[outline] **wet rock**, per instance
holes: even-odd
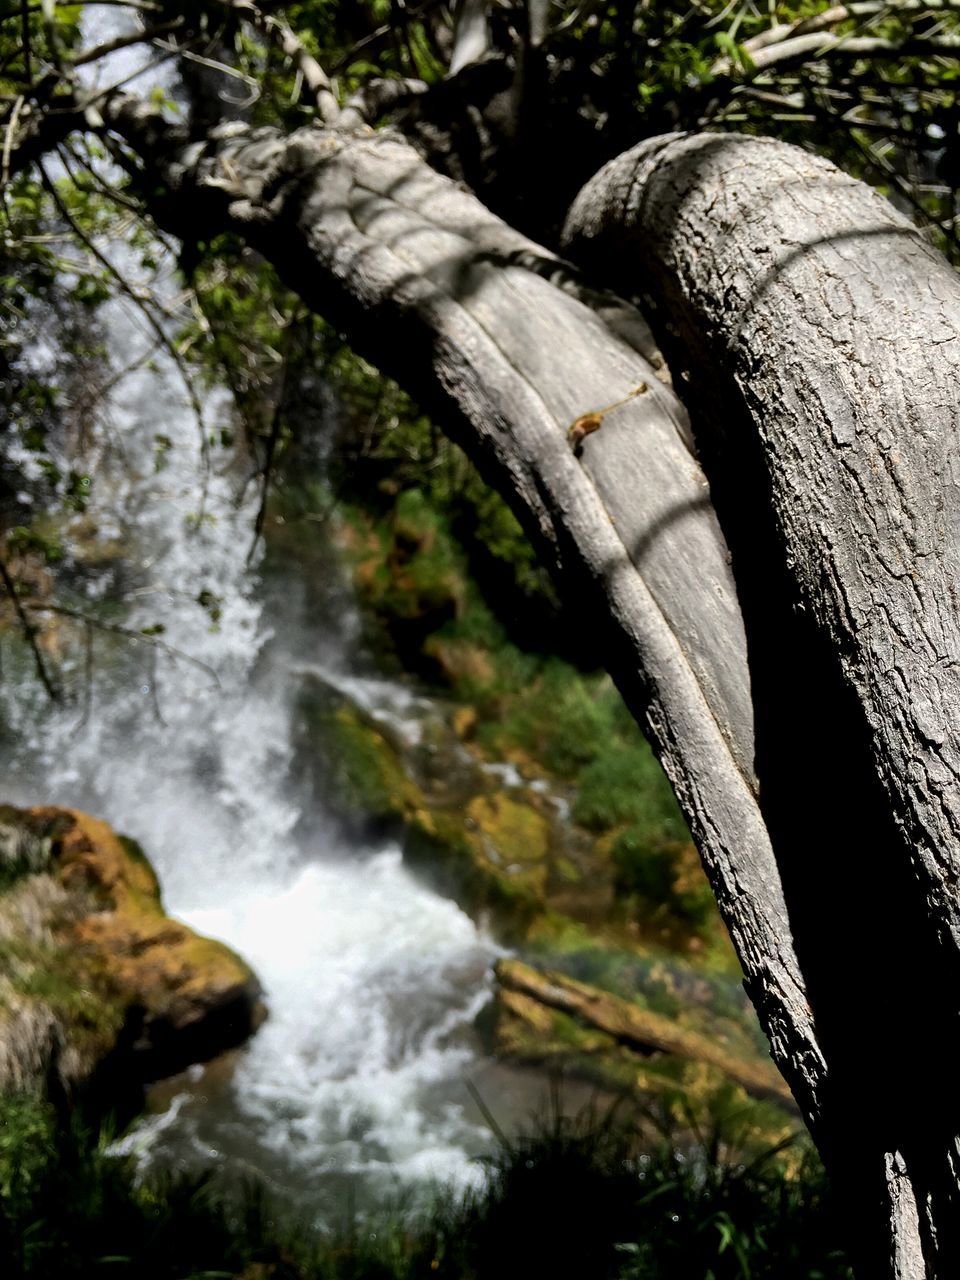
[[[260,985],[249,967],[225,945],[202,937],[164,914],[157,878],[138,844],[117,835],[107,824],[77,811],[50,807],[24,810],[0,806],[0,1088],[87,1099],[121,1109],[136,1107],[142,1085],[243,1042],[264,1017]]]

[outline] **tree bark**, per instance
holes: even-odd
[[[147,160],[156,216],[186,239],[231,229],[258,247],[309,305],[346,329],[355,345],[420,398],[508,498],[570,594],[596,619],[597,650],[655,745],[698,843],[773,1052],[847,1200],[864,1276],[924,1277],[958,1272],[958,1106],[951,1086],[958,1045],[958,734],[954,368],[957,362],[958,281],[879,196],[805,153],[762,141],[716,137],[655,140],[612,162],[586,188],[569,219],[570,250],[624,293],[646,294],[693,414],[705,472],[690,447],[684,406],[656,377],[656,350],[641,314],[499,220],[392,135],[309,129],[286,136],[234,126],[190,146],[148,111],[118,101],[107,118]],[[651,389],[612,412],[575,457],[565,434],[572,421],[625,396],[643,381]]]
[[[651,140],[607,165],[581,193],[567,222],[569,248],[618,288],[650,296],[687,400],[734,562],[750,653],[762,811],[773,837],[794,934],[829,1071],[817,1135],[859,1225],[863,1274],[914,1277],[960,1275],[957,1072],[960,1018],[960,630],[957,596],[960,538],[957,371],[960,360],[960,281],[953,270],[881,196],[823,160],[771,140],[702,136]],[[862,1084],[870,1077],[880,1088],[868,1101]]]
[[[587,289],[571,270],[547,251],[516,233],[453,183],[433,173],[399,137],[306,129],[286,137],[231,128],[206,145],[158,147],[156,118],[121,108],[110,119],[135,146],[142,131],[155,167],[151,177],[169,193],[154,209],[171,230],[190,237],[232,228],[258,247],[307,303],[346,329],[357,347],[421,398],[512,504],[568,591],[596,618],[597,661],[606,663],[658,750],[703,855],[774,1054],[807,1116],[816,1116],[824,1069],[788,920],[780,877],[757,801],[752,710],[745,641],[725,543],[712,508],[704,476],[688,445],[686,414],[674,393],[658,379],[648,328],[637,313],[615,296]],[[574,419],[624,396],[644,381],[650,389],[610,415],[575,458],[565,432]]]

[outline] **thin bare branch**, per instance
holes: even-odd
[[[254,535],[247,557],[247,564],[252,563],[263,529],[269,496],[274,460],[282,426],[285,403],[286,383],[289,353],[285,352],[279,369],[279,383],[271,421],[262,473],[261,495],[254,523]],[[293,321],[286,334],[288,348]]]
[[[198,54],[185,45],[177,45],[171,41],[165,44],[158,40],[157,47],[194,63],[239,80],[246,85],[250,92],[248,99],[235,104],[240,107],[248,107],[256,101],[260,94],[260,84],[255,78],[224,62]]]
[[[209,675],[219,688],[221,682],[217,671],[210,665],[163,640],[159,636],[134,629],[118,623],[104,621],[75,608],[42,601],[27,600],[22,602],[25,609],[37,612],[48,612],[76,620],[91,628],[153,647],[178,660],[185,662]]]
[[[51,700],[55,702],[62,701],[62,694],[50,675],[36,637],[37,629],[28,617],[24,603],[19,594],[14,580],[4,559],[0,556],[0,580],[14,608],[21,631],[31,651],[38,677]]]
[[[0,170],[0,188],[3,192],[5,203],[7,189],[10,178],[10,162],[13,140],[16,134],[19,117],[25,101],[24,95],[18,95],[14,103],[4,134],[2,158],[2,170]]]
[[[182,27],[185,21],[181,16],[168,22],[118,36],[113,39],[81,51],[68,60],[73,67],[83,66],[123,49],[145,42],[151,42]]]
[[[265,13],[250,0],[223,0],[225,6],[247,19],[265,35],[278,42],[284,54],[290,58],[317,107],[325,123],[331,125],[337,122],[340,115],[340,106],[330,81],[319,62],[310,54],[301,40],[284,20]]]
[[[777,24],[744,42],[743,48],[751,55],[773,44],[778,44],[797,36],[823,31],[844,21],[855,19],[873,18],[882,13],[894,14],[925,13],[934,10],[953,12],[960,11],[958,0],[852,0],[849,4],[836,5],[792,23]]]
[[[44,186],[50,195],[61,216],[71,228],[78,239],[115,281],[124,295],[130,299],[145,319],[161,345],[174,362],[188,395],[199,431],[201,456],[204,464],[204,494],[209,466],[209,454],[202,408],[199,397],[183,358],[152,312],[148,304],[115,265],[96,245],[91,238],[79,225],[65,204],[42,163],[38,161],[38,169]]]
[[[876,36],[826,36],[818,31],[804,35],[796,36],[758,51],[753,58],[753,75],[765,71],[775,66],[830,56],[852,58],[916,56],[960,56],[960,36],[945,35],[931,38],[923,36],[910,36],[900,40]]]

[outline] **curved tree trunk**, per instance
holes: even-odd
[[[266,255],[307,303],[345,328],[356,346],[428,404],[513,506],[557,573],[562,590],[573,593],[596,618],[597,661],[606,663],[658,750],[701,850],[775,1056],[807,1117],[817,1114],[823,1068],[770,841],[757,804],[752,709],[744,634],[725,543],[710,501],[706,480],[689,447],[686,411],[658,377],[649,329],[636,311],[612,295],[586,290],[566,265],[501,222],[472,197],[428,168],[412,148],[394,136],[303,129],[287,138],[232,128],[206,147],[160,144],[155,116],[121,105],[109,121],[149,158],[170,195],[155,210],[172,230],[187,237],[234,229]],[[576,458],[566,436],[572,421],[625,395],[645,381],[649,389],[610,415]]]
[[[955,1082],[960,1056],[960,466],[958,371],[960,367],[960,278],[884,198],[823,160],[771,140],[702,136],[651,140],[607,165],[580,194],[568,221],[569,246],[617,287],[654,298],[669,355],[681,376],[734,564],[746,624],[755,704],[761,807],[774,841],[799,954],[829,1069],[818,1138],[877,1252],[865,1254],[864,1275],[941,1276],[960,1274],[960,1113]],[[867,1097],[866,1080],[879,1084],[879,1097]],[[887,1228],[892,1262],[881,1246]]]
[[[685,381],[712,490],[689,445],[684,407],[657,378],[650,332],[638,313],[612,295],[589,290],[569,267],[501,222],[392,135],[306,129],[287,137],[233,125],[205,144],[186,144],[158,118],[119,100],[104,115],[152,165],[158,217],[186,239],[230,228],[258,247],[309,305],[345,328],[354,344],[421,398],[513,505],[568,591],[596,617],[597,649],[655,744],[697,841],[775,1056],[848,1199],[867,1277],[949,1275],[957,1268],[957,1126],[950,1071],[957,1059],[956,707],[953,511],[950,372],[956,359],[957,280],[883,200],[822,162],[775,144],[719,138],[652,142],[612,163],[586,189],[570,219],[571,248],[621,289],[652,296],[670,359]],[[565,434],[572,421],[626,396],[643,381],[651,388],[611,413],[575,457]],[[863,267],[877,253],[880,273]]]

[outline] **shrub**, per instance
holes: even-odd
[[[75,1121],[60,1125],[50,1104],[8,1095],[0,1099],[0,1269],[11,1280],[67,1280],[107,1276],[131,1280],[183,1280],[187,1277],[288,1280],[523,1280],[530,1278],[610,1280],[849,1280],[850,1271],[838,1246],[822,1173],[810,1157],[790,1168],[780,1148],[752,1152],[734,1116],[721,1110],[704,1130],[691,1115],[653,1117],[663,1134],[651,1151],[638,1152],[636,1115],[626,1124],[616,1111],[564,1114],[558,1102],[527,1133],[502,1141],[487,1163],[487,1184],[461,1198],[440,1195],[419,1214],[388,1210],[368,1222],[354,1221],[334,1237],[321,1235],[283,1216],[256,1186],[229,1193],[206,1174],[137,1181],[129,1161],[109,1156],[90,1132]]]
[[[599,754],[580,774],[578,795],[572,811],[575,820],[589,829],[598,831],[629,823],[635,824],[645,832],[648,839],[681,841],[688,838],[686,828],[669,784],[650,748],[643,742],[628,746],[615,742]]]

